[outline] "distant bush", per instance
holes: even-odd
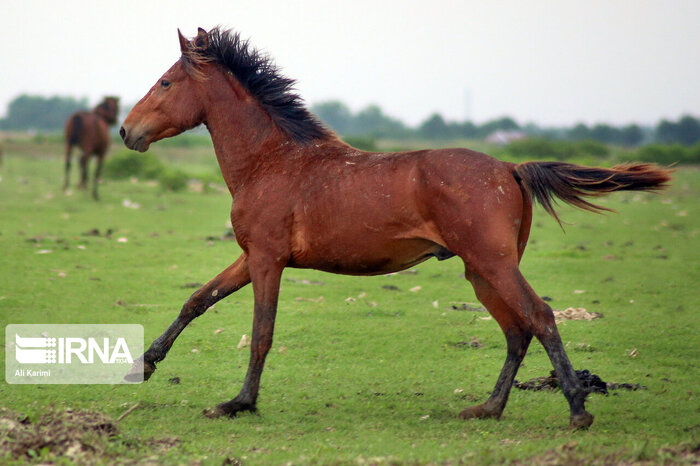
[[[186,189],[189,177],[186,173],[178,169],[165,169],[160,175],[158,179],[161,187],[164,190],[177,192]]]
[[[576,155],[586,156],[590,156],[598,158],[604,158],[610,156],[610,151],[609,146],[601,142],[596,141],[592,140],[586,140],[572,143],[575,147]]]
[[[343,138],[346,143],[355,148],[366,151],[377,151],[376,139],[371,137],[351,136],[347,136]]]
[[[698,143],[686,149],[688,157],[687,158],[688,162],[691,163],[696,164],[700,164],[700,143]]]
[[[31,138],[32,142],[40,144],[51,143],[61,143],[65,142],[65,137],[63,133],[59,132],[38,132],[33,134]]]
[[[104,177],[114,179],[124,179],[134,177],[145,179],[158,179],[165,169],[163,164],[156,156],[149,152],[143,153],[127,150],[122,150],[116,154],[107,158],[104,168]]]
[[[158,145],[165,147],[196,148],[194,147],[212,147],[213,145],[211,138],[208,132],[199,133],[201,132],[189,132],[170,138],[168,138],[158,141]]]
[[[118,180],[134,177],[142,179],[158,180],[162,189],[166,191],[180,191],[186,188],[190,176],[181,170],[167,167],[154,155],[150,152],[140,153],[128,150],[124,150],[107,159],[104,169],[105,177]]]
[[[573,158],[606,158],[610,153],[608,146],[600,142],[588,140],[573,142],[540,138],[529,138],[521,140],[514,141],[505,146],[504,151],[515,159],[542,159],[565,160]]]
[[[654,162],[664,165],[668,165],[673,163],[684,164],[696,164],[700,163],[700,144],[688,147],[677,144],[670,145],[652,144],[640,148],[637,152],[636,159],[643,162]]]

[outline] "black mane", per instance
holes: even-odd
[[[279,128],[297,143],[305,144],[317,139],[324,139],[330,136],[330,131],[322,125],[316,117],[307,110],[301,97],[294,92],[294,80],[283,76],[278,68],[269,57],[251,46],[248,40],[240,39],[240,34],[227,30],[221,30],[217,27],[208,32],[209,44],[204,50],[196,49],[197,59],[216,62],[227,68],[252,96],[259,102]]]

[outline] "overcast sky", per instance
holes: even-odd
[[[491,1],[400,0],[306,1],[169,0],[165,1],[1,0],[0,31],[4,38],[0,51],[0,116],[5,114],[7,104],[20,93],[87,97],[92,105],[104,94],[120,95],[124,104],[134,104],[178,57],[177,27],[187,36],[195,35],[198,25],[207,29],[219,25],[236,29],[275,59],[286,75],[297,80],[297,89],[309,104],[331,99],[344,100],[354,111],[376,102],[389,114],[415,125],[435,111],[450,119],[483,121],[508,114],[520,121],[549,125],[568,125],[576,122],[651,123],[689,113],[700,117],[700,0],[533,0]]]

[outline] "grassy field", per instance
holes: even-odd
[[[603,216],[562,208],[566,233],[539,208],[521,270],[539,294],[550,297],[552,308],[583,307],[604,317],[590,321],[567,321],[559,327],[575,369],[587,369],[609,382],[642,384],[645,389],[589,395],[587,407],[597,418],[589,432],[568,432],[568,406],[560,392],[513,390],[502,420],[460,421],[455,415],[468,405],[486,400],[505,358],[505,341],[496,323],[486,313],[452,309],[452,304],[478,305],[458,260],[428,261],[407,274],[360,278],[289,269],[284,273],[274,345],[264,372],[257,416],[246,414],[232,420],[206,420],[201,410],[235,396],[244,378],[249,353],[236,347],[242,335],[251,333],[253,289],[246,287],[188,326],[150,382],[134,385],[0,385],[0,406],[38,421],[46,411],[89,410],[115,419],[138,402],[137,408],[117,424],[119,435],[81,446],[86,456],[65,456],[64,460],[88,458],[104,461],[220,464],[225,460],[250,464],[538,463],[697,462],[700,437],[700,317],[700,171],[691,167],[678,170],[671,189],[660,195],[618,194],[601,201],[620,213]],[[144,326],[147,345],[169,325],[197,283],[204,283],[235,260],[240,251],[235,242],[220,239],[226,230],[231,200],[226,191],[163,193],[155,183],[135,180],[103,183],[99,204],[82,191],[63,194],[60,143],[5,142],[5,158],[0,172],[0,319],[3,325],[25,323],[139,323]],[[205,146],[188,149],[156,145],[152,148],[163,160],[191,171],[214,172],[215,158]],[[517,378],[522,381],[549,374],[551,367],[541,346],[534,341]],[[38,462],[57,459],[56,451],[48,448],[28,453]],[[0,447],[12,443],[0,423]],[[13,459],[2,449],[0,463]]]

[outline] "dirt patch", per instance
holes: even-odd
[[[487,312],[487,309],[482,306],[472,304],[474,303],[458,302],[450,302],[450,306],[446,309],[459,311],[482,312]]]
[[[298,279],[290,277],[289,277],[285,279],[287,280],[285,281],[296,284],[309,285],[313,285],[320,286],[324,285],[324,282],[315,280],[302,279]]]
[[[103,235],[98,228],[93,228],[93,229],[86,231],[82,233],[82,236],[91,236],[98,237],[103,236],[108,239],[111,239],[112,235],[114,232],[114,230],[110,228],[105,231]]]
[[[634,391],[648,388],[642,385],[630,383],[606,383],[598,376],[585,369],[579,371],[575,371],[578,379],[584,389],[588,393],[599,393],[607,395],[610,390],[626,389]],[[522,383],[516,380],[514,381],[513,386],[522,390],[531,390],[535,391],[544,390],[556,390],[561,389],[555,371],[552,370],[549,376],[534,378]]]
[[[6,408],[0,407],[0,457],[49,463],[59,458],[66,458],[79,464],[89,464],[107,462],[117,459],[112,444],[118,441],[135,449],[146,448],[148,453],[162,453],[180,444],[179,439],[172,437],[160,439],[149,439],[144,442],[136,440],[126,443],[121,438],[117,422],[101,413],[79,410],[56,410],[49,408],[36,419],[15,412]]]
[[[467,341],[459,341],[452,344],[454,346],[460,348],[480,348],[483,346],[476,337],[472,337]]]
[[[93,462],[98,458],[105,456],[108,443],[118,437],[119,431],[115,422],[100,413],[68,410],[64,411],[49,410],[36,420],[32,420],[27,416],[23,416],[4,408],[0,408],[0,455],[9,455],[13,458],[36,458],[50,454],[57,456],[66,457],[78,462]]]
[[[181,285],[180,288],[184,289],[191,288],[200,288],[204,285],[202,283],[198,282],[189,282]]]
[[[624,451],[613,452],[606,455],[592,455],[591,451],[579,447],[578,442],[572,441],[556,448],[523,461],[516,461],[513,465],[523,465],[550,466],[560,465],[575,466],[604,465],[647,466],[662,464],[700,464],[700,444],[687,444],[670,447],[663,447],[655,451],[644,451],[634,454]]]
[[[603,314],[598,312],[589,312],[584,308],[575,308],[571,307],[564,310],[555,310],[553,311],[556,323],[558,323],[569,320],[580,320],[589,321],[603,317]]]

